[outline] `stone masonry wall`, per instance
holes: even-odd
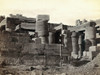
[[[33,42],[29,42],[32,41],[27,33],[18,33],[14,32],[12,33],[4,31],[5,32],[1,32],[0,35],[1,36],[0,39],[0,56],[1,54],[0,59],[1,59],[0,62],[1,66],[2,64],[15,66],[16,65],[25,65],[30,66],[45,65],[49,65],[47,66],[55,65],[59,65],[60,61],[61,51],[61,44],[37,44]]]

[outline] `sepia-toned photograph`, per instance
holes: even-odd
[[[100,1],[98,0],[0,0],[0,75],[100,75]]]

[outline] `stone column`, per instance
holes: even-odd
[[[63,43],[66,48],[67,46],[67,50],[69,48],[71,50],[73,50],[69,47],[71,47],[71,32],[68,30],[63,30],[63,33],[62,34],[64,35],[63,39]]]
[[[53,44],[54,42],[54,33],[53,32],[49,32],[49,44]]]
[[[93,23],[88,27],[86,28],[85,33],[85,52],[87,52],[82,55],[86,57],[87,56],[89,60],[92,60],[95,55],[94,53],[96,52],[96,32],[95,23]]]
[[[76,59],[78,58],[78,46],[77,33],[76,32],[72,32],[72,37],[71,35],[72,39],[72,51],[73,49],[71,56]]]
[[[69,46],[67,46],[68,42],[68,38],[67,34],[64,34],[64,46],[67,47]]]
[[[41,39],[41,44],[48,44],[48,36],[42,36],[40,37]]]
[[[78,58],[81,58],[82,56],[82,37],[83,36],[79,35],[78,43],[79,47],[79,51]]]
[[[48,42],[48,34],[49,36],[48,29],[48,24],[49,16],[47,15],[39,15],[37,16],[36,25],[36,32],[38,33],[38,37],[42,38],[41,39],[41,44],[47,44]]]
[[[96,46],[96,40],[95,42],[96,36],[96,30],[94,26],[92,27],[87,27],[85,33],[85,40],[89,40],[90,41],[92,46]]]

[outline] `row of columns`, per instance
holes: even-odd
[[[49,16],[47,15],[39,15],[37,16],[36,25],[36,32],[38,33],[38,37],[42,38],[41,39],[41,44],[49,44],[47,43],[51,44],[54,43],[54,33],[53,32],[49,32],[48,30],[48,26]],[[75,58],[81,57],[82,55],[82,39],[83,41],[82,36],[81,34],[77,36],[77,32],[73,31],[71,36],[70,39],[71,37],[72,49],[72,56]],[[85,36],[84,40],[86,44],[87,40],[89,40],[90,41],[92,46],[97,45],[95,43],[96,33],[95,26],[88,26],[90,27],[86,27],[85,32]],[[65,35],[64,38],[64,43],[68,42],[68,38],[67,37],[69,36]],[[67,44],[65,44],[65,47],[67,47]]]
[[[83,41],[82,43],[83,39],[85,41],[85,45],[89,44],[88,43],[87,40],[91,43],[88,47],[88,51],[90,46],[95,46],[96,44],[96,30],[94,26],[92,27],[87,27],[85,31],[85,37],[86,38],[82,39],[82,35],[80,34],[81,35],[77,35],[77,32],[72,32],[71,39],[72,37],[72,55],[71,53],[72,57],[76,58],[74,59],[78,58],[81,58],[83,53],[82,47],[83,45]],[[87,50],[87,46],[85,46],[85,50]]]

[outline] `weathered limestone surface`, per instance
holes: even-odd
[[[36,27],[36,31],[38,34],[38,35],[41,39],[41,43],[43,44],[47,44],[48,42],[48,34],[49,36],[48,28],[48,24],[49,16],[47,15],[39,15],[37,16]]]
[[[90,75],[88,74],[92,72],[89,70],[93,70],[94,73],[92,73],[93,75],[96,74],[94,68],[96,68],[100,66],[99,63],[99,58],[98,55],[100,51],[99,47],[98,47],[100,42],[97,40],[100,40],[100,38],[96,37],[97,32],[99,37],[100,32],[99,30],[100,26],[96,26],[96,23],[93,21],[86,22],[88,21],[86,20],[82,20],[84,21],[77,20],[76,23],[77,26],[73,26],[63,25],[62,23],[58,24],[56,24],[48,23],[49,19],[49,16],[47,15],[38,15],[36,19],[36,20],[32,18],[27,18],[21,15],[11,15],[11,17],[8,17],[4,19],[4,17],[0,17],[0,70],[1,75],[67,75],[65,74],[72,75],[85,75],[83,74]],[[97,62],[95,62],[95,57],[98,57]],[[16,27],[19,26],[19,27],[16,31]],[[90,61],[87,65],[86,63],[88,62],[86,61]],[[97,20],[96,22],[99,23]],[[61,32],[64,31],[64,33]],[[32,34],[29,33],[31,32]],[[89,63],[91,64],[90,66]],[[98,75],[100,74],[99,72]]]
[[[72,32],[72,37],[71,35],[72,39],[72,51],[73,49],[72,53],[72,57],[76,59],[77,57],[78,59],[78,44],[77,33],[76,32]]]
[[[49,32],[49,44],[53,44],[55,42],[54,33],[55,32]]]

